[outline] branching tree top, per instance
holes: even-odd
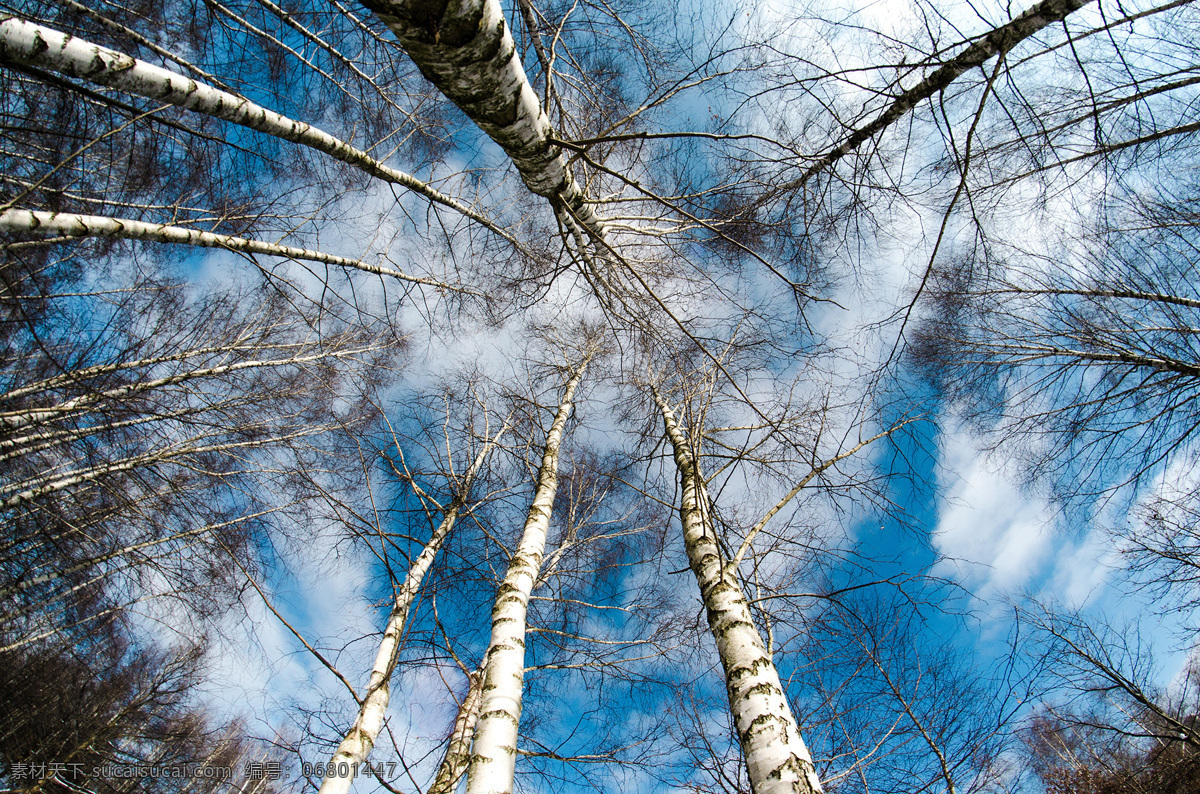
[[[632,0],[160,0],[13,0],[0,4],[0,651],[6,697],[31,706],[0,726],[0,775],[10,789],[108,791],[103,775],[64,778],[30,766],[103,755],[126,764],[262,756],[281,777],[227,780],[227,790],[413,791],[672,790],[748,792],[1013,790],[1029,782],[1188,780],[1195,747],[1188,699],[1153,690],[1136,654],[1105,655],[1108,633],[1079,615],[1017,601],[1010,647],[983,633],[990,671],[972,670],[973,613],[996,614],[961,589],[935,530],[946,498],[945,447],[960,436],[1010,466],[1081,534],[1107,532],[1126,585],[1154,606],[1196,606],[1197,387],[1200,377],[1196,151],[1200,21],[1191,2],[1113,2],[774,4]],[[257,713],[200,717],[237,670],[261,670]],[[87,679],[76,728],[36,733],[51,690]],[[271,747],[230,739],[252,720]]]

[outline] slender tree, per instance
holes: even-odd
[[[479,716],[483,692],[484,671],[481,667],[470,674],[468,690],[461,702],[443,758],[434,781],[427,791],[427,794],[452,794],[456,789],[470,762],[470,753],[476,725]]]
[[[655,388],[654,394],[679,474],[681,492],[680,515],[690,567],[697,580],[724,672],[735,729],[745,757],[751,785],[756,794],[779,791],[822,791],[811,755],[802,738],[774,665],[750,613],[746,598],[719,548],[710,516],[712,507],[690,443],[671,409]]]
[[[820,484],[850,525],[895,495],[870,475],[832,477],[877,431],[936,406],[969,414],[1001,450],[1022,446],[1033,478],[1045,475],[1082,500],[1148,484],[1190,465],[1196,377],[1194,268],[1195,5],[1173,0],[1131,8],[1073,0],[1036,0],[1021,8],[915,1],[905,7],[780,9],[647,2],[442,0],[177,0],[119,5],[99,0],[17,0],[0,9],[0,626],[0,660],[41,653],[54,642],[87,650],[87,629],[172,598],[198,625],[245,593],[257,597],[341,684],[338,649],[370,646],[376,660],[364,693],[330,731],[342,745],[322,789],[341,791],[380,741],[395,683],[450,669],[451,645],[484,662],[455,711],[449,744],[392,735],[410,784],[456,785],[470,741],[468,791],[511,791],[518,757],[602,786],[578,770],[616,760],[634,783],[702,786],[680,770],[696,752],[721,786],[740,787],[702,705],[703,655],[676,651],[690,624],[654,508],[623,509],[632,492],[673,505],[653,484],[663,435],[675,460],[684,543],[721,660],[732,727],[754,791],[818,790],[817,767],[828,785],[965,789],[992,744],[960,739],[962,719],[937,719],[921,702],[922,685],[955,665],[927,667],[868,640],[895,636],[866,621],[854,647],[821,668],[813,627],[812,606],[841,594],[813,584],[861,551],[851,536],[812,528],[842,524],[794,505]],[[381,460],[407,488],[394,510],[379,507],[378,426],[401,416],[409,389],[387,365],[409,333],[431,362],[404,376],[416,383],[454,357],[476,363],[509,394],[527,394],[514,353],[540,327],[568,333],[582,315],[614,359],[586,402],[573,399],[586,360],[576,361],[543,446],[541,420],[513,427],[511,447],[538,450],[532,509],[493,487],[472,507],[449,442],[439,477],[407,470],[403,443]],[[329,526],[372,563],[364,598],[382,594],[391,612],[381,641],[320,638],[277,597],[288,561],[271,543],[286,537],[296,549]],[[1133,562],[1177,595],[1193,583],[1187,500],[1163,488],[1124,537]],[[551,727],[551,695],[578,682],[598,713],[614,710],[613,684],[647,691],[628,721],[581,717],[577,737]],[[678,391],[710,397],[673,405],[665,383],[654,396],[665,433],[644,433],[644,399],[619,392],[660,361],[679,362]],[[681,751],[656,734],[667,689],[704,736]],[[559,449],[571,409],[596,417],[596,435],[638,441],[592,443],[576,456]],[[490,642],[461,614],[428,614],[450,594],[459,613],[493,602]],[[234,259],[266,285],[237,299],[218,285]],[[902,394],[906,353],[932,373],[936,396]],[[871,586],[908,580],[881,573],[893,560],[860,560]],[[862,708],[839,711],[828,703],[875,685]],[[532,480],[512,454],[495,481]],[[434,518],[417,534],[403,508]],[[524,539],[504,549],[514,527],[525,517]]]
[[[390,679],[398,660],[401,639],[409,613],[425,576],[454,525],[460,511],[466,504],[473,481],[492,449],[508,429],[507,419],[494,437],[485,442],[464,474],[449,504],[444,507],[440,522],[410,568],[402,584],[396,593],[366,690],[355,722],[338,747],[331,760],[320,790],[324,794],[335,794],[348,791],[357,769],[367,761],[378,736],[388,704]],[[469,731],[477,708],[468,707],[466,703],[478,698],[479,687],[472,678],[472,692],[464,702],[461,727],[456,721],[455,731],[459,744],[465,740],[461,737]],[[447,759],[455,759],[462,753],[451,748],[447,750]],[[455,761],[451,760],[446,774],[452,775]]]
[[[492,613],[492,632],[484,666],[483,694],[475,727],[466,789],[473,794],[512,791],[524,676],[526,620],[529,598],[543,563],[550,518],[557,490],[560,448],[567,423],[572,411],[575,392],[595,352],[590,348],[572,369],[546,438],[541,462],[536,479],[536,488],[520,541],[514,550],[505,576],[498,590]]]

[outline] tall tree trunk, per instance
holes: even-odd
[[[118,474],[136,469],[168,464],[186,465],[189,458],[209,453],[245,450],[267,445],[265,441],[255,439],[216,444],[198,444],[205,436],[186,438],[142,454],[129,456],[113,461],[103,461],[64,472],[56,471],[17,482],[0,484],[0,510],[10,509],[29,501],[45,497],[68,488],[95,480],[107,474]],[[322,428],[313,428],[308,430],[276,436],[272,441],[285,441],[316,434]]]
[[[469,689],[460,707],[445,754],[434,781],[426,794],[453,794],[458,782],[465,771],[470,758],[471,745],[482,701],[484,672],[483,667],[471,673]]]
[[[546,440],[542,462],[537,475],[537,486],[521,539],[498,591],[492,614],[492,634],[485,661],[484,695],[480,710],[468,774],[467,794],[506,794],[512,791],[523,684],[527,606],[529,597],[542,565],[550,517],[556,494],[559,449],[575,391],[592,356],[589,352],[569,380]]]
[[[495,437],[485,443],[464,475],[460,488],[446,509],[442,520],[409,571],[403,584],[396,594],[394,606],[387,622],[357,718],[333,755],[318,794],[346,794],[359,766],[366,762],[380,731],[390,696],[390,678],[398,659],[400,640],[409,611],[424,577],[453,526],[460,510],[465,504],[472,482],[491,450],[509,427],[506,421]]]
[[[498,0],[463,0],[451,3],[446,0],[363,0],[363,4],[372,10],[391,29],[422,73],[507,153],[531,192],[549,199],[556,211],[565,212],[596,238],[604,238],[604,223],[584,201],[582,190],[572,177],[561,148],[550,140],[553,128],[528,80]]]
[[[980,67],[991,58],[1004,54],[1022,41],[1048,26],[1063,20],[1073,12],[1092,2],[1092,0],[1042,0],[1009,22],[994,29],[933,71],[911,88],[899,92],[890,105],[868,123],[851,131],[842,141],[806,168],[801,177],[785,185],[781,190],[793,190],[802,186],[815,175],[835,163],[873,137],[905,116],[921,102],[943,91],[958,78],[971,69]]]
[[[666,435],[672,446],[681,486],[680,516],[689,563],[696,578],[725,675],[730,706],[754,794],[815,794],[822,791],[809,751],[803,741],[772,660],[753,621],[746,599],[732,569],[724,565],[710,517],[708,493],[684,431],[671,410],[656,390],[652,393],[663,417]]]
[[[280,367],[354,357],[375,351],[376,347],[364,347],[347,350],[337,350],[302,356],[295,356],[273,360],[250,360],[190,371],[154,379],[126,384],[102,391],[93,392],[69,399],[51,406],[4,411],[0,411],[0,428],[15,430],[29,425],[47,422],[89,409],[99,404],[114,402],[151,391],[195,380],[216,378],[236,372],[254,369]]]

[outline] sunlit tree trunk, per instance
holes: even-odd
[[[470,752],[483,694],[483,669],[471,672],[469,689],[460,707],[443,760],[433,783],[425,794],[452,794],[465,771],[470,758]]]
[[[310,261],[387,276],[404,281],[458,291],[458,288],[433,280],[408,275],[397,269],[372,264],[356,259],[338,256],[315,250],[283,245],[182,227],[140,221],[133,219],[90,215],[9,209],[0,212],[0,231],[70,238],[101,237],[141,240],[160,243],[189,245],[208,248],[220,248],[248,254],[261,254],[305,261]]]
[[[546,440],[535,493],[519,545],[512,557],[505,577],[498,590],[492,613],[492,634],[486,658],[483,695],[468,772],[467,794],[498,794],[512,792],[523,685],[527,607],[530,595],[543,561],[549,523],[558,485],[559,449],[575,391],[591,358],[589,353],[569,380]]]
[[[472,482],[492,449],[509,427],[506,422],[495,437],[484,444],[464,476],[459,490],[445,510],[442,520],[411,567],[404,582],[397,593],[371,673],[366,693],[362,700],[356,720],[339,745],[328,766],[329,770],[320,787],[320,794],[346,794],[358,769],[368,758],[382,726],[390,695],[390,678],[398,659],[401,638],[407,617],[423,579],[452,528],[467,498]]]
[[[66,471],[56,471],[11,483],[0,484],[0,510],[8,510],[70,488],[95,481],[105,476],[166,464],[189,465],[189,459],[213,453],[244,453],[250,449],[267,447],[270,442],[288,441],[316,434],[327,428],[315,427],[310,430],[278,435],[269,441],[256,439],[234,441],[215,444],[203,444],[204,435],[178,440],[145,453],[87,465]]]
[[[752,619],[747,600],[731,568],[724,564],[709,513],[709,496],[684,430],[663,398],[655,391],[654,396],[664,420],[665,432],[672,447],[682,489],[680,515],[690,567],[696,577],[725,676],[731,711],[754,794],[814,794],[822,790],[809,751],[804,743],[771,658]]]
[[[453,4],[442,0],[362,0],[392,30],[422,73],[507,153],[531,191],[550,200],[557,211],[565,212],[594,236],[604,237],[603,222],[584,201],[583,191],[572,176],[561,148],[551,141],[553,128],[528,80],[498,0],[469,0]]]
[[[391,167],[351,144],[305,122],[289,118],[239,96],[55,29],[0,13],[0,59],[79,78],[214,117],[318,150],[384,181],[402,186],[474,220],[508,240],[514,240],[510,234],[470,207],[408,174]]]
[[[1089,4],[1093,0],[1042,0],[1005,24],[992,30],[932,71],[921,81],[909,88],[898,92],[890,104],[869,122],[851,130],[843,140],[806,167],[800,178],[784,186],[782,190],[792,190],[803,186],[809,179],[838,161],[884,130],[904,118],[920,103],[944,91],[962,75],[999,55],[1005,54],[1015,46],[1050,25],[1061,22],[1074,12]]]

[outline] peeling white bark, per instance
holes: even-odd
[[[528,80],[498,0],[362,0],[392,30],[423,75],[472,119],[511,159],[529,190],[550,200],[556,210],[568,212],[593,236],[603,240],[606,226],[585,201],[582,191],[571,175],[561,148],[551,142],[552,126]]]
[[[519,723],[521,712],[528,600],[542,564],[551,512],[556,494],[559,449],[575,391],[591,358],[590,353],[569,380],[546,440],[542,462],[538,472],[536,489],[521,539],[498,591],[492,614],[492,634],[485,661],[483,695],[468,772],[467,794],[510,794],[513,784]]]
[[[466,290],[429,279],[408,275],[401,271],[319,251],[276,244],[175,226],[102,216],[11,209],[0,212],[0,231],[69,238],[108,237],[232,250],[237,252],[268,255],[291,259],[317,262],[334,266],[355,269],[404,281],[459,292]]]
[[[729,702],[754,794],[817,794],[822,791],[809,751],[802,739],[773,662],[752,619],[748,604],[734,573],[723,564],[708,510],[707,490],[685,434],[668,405],[655,390],[654,398],[659,407],[679,474],[682,492],[680,515],[690,566],[697,580],[726,679]]]
[[[386,165],[356,147],[304,122],[292,119],[258,105],[244,98],[69,34],[15,17],[0,15],[0,60],[53,71],[211,116],[315,149],[387,182],[397,184],[458,212],[514,243],[513,237],[477,211],[408,174]]]
[[[328,770],[318,794],[346,794],[360,766],[366,762],[381,730],[390,697],[390,679],[398,659],[401,638],[409,611],[424,577],[453,526],[467,498],[471,484],[489,453],[508,428],[507,421],[494,438],[484,444],[465,474],[458,492],[446,509],[442,520],[416,560],[412,564],[403,584],[396,593],[394,605],[388,619],[367,686],[356,720],[339,745],[328,766]]]
[[[470,687],[460,707],[443,760],[433,783],[425,794],[452,794],[465,771],[470,758],[470,748],[482,701],[483,687],[483,669],[472,672],[470,679]]]

